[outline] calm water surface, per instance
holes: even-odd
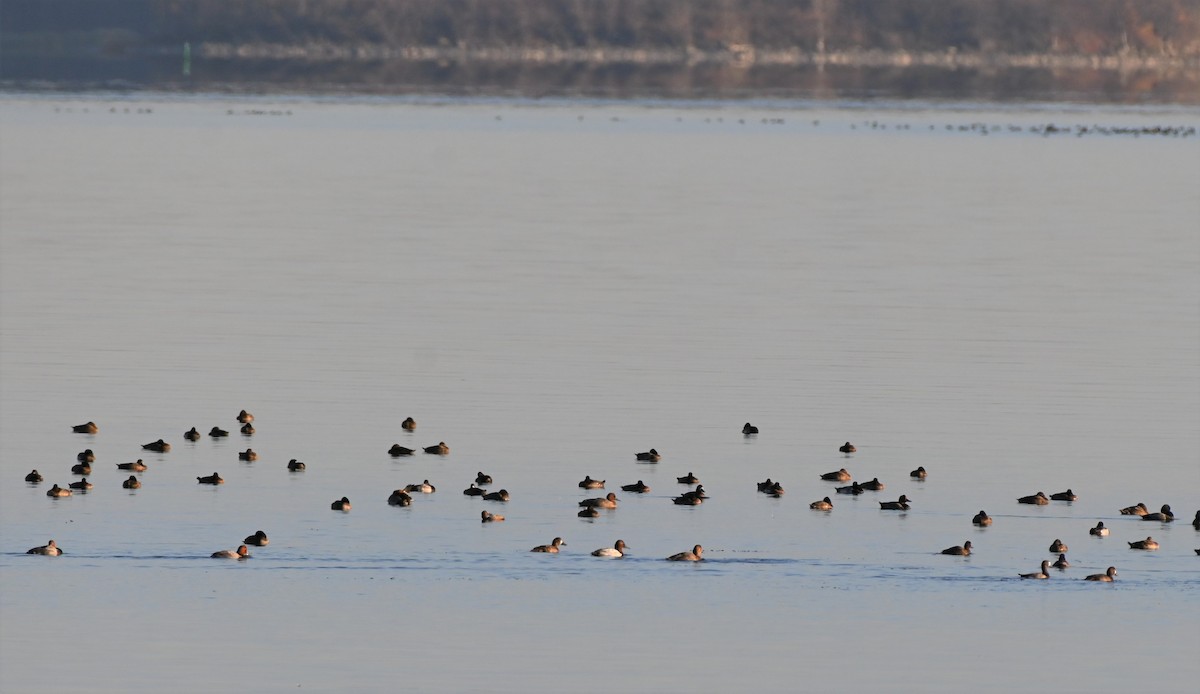
[[[488,691],[965,691],[1190,691],[1200,673],[1194,653],[1200,630],[1200,534],[1190,524],[1200,492],[1200,138],[1033,136],[1028,125],[1198,125],[1196,112],[698,107],[562,104],[53,99],[6,96],[0,109],[0,690],[72,692],[369,690]],[[45,497],[85,447],[96,451],[93,492],[55,501]],[[584,475],[605,480],[622,502],[593,521],[575,517]],[[842,467],[888,487],[853,499],[817,475]],[[272,539],[244,563],[207,558],[261,527]],[[1026,581],[1058,537],[1073,565],[1048,581]],[[1116,515],[1134,503],[1171,504],[1181,519],[1170,526]],[[513,494],[507,505],[460,494],[481,470]],[[439,488],[403,509],[384,503],[391,490],[427,478]],[[712,497],[699,508],[671,504],[690,470]],[[1073,488],[1078,502],[1018,506],[1016,496]],[[143,489],[124,491],[115,464],[144,458]],[[416,448],[444,441],[451,455],[390,459],[393,442]],[[661,560],[699,542],[708,561],[688,566]],[[231,429],[229,439],[184,441],[189,427]],[[239,437],[234,416],[243,407],[257,414],[255,436]],[[53,537],[68,553],[56,559],[23,553]],[[588,556],[620,538],[630,546],[622,561]],[[1113,586],[1078,580],[1113,564],[1120,574]],[[568,542],[559,556],[527,552],[557,536]],[[786,486],[779,500],[754,491],[767,476]],[[907,513],[878,510],[902,493],[915,500]],[[967,559],[937,553],[968,539],[976,549]],[[1160,551],[1132,552],[1125,543],[1153,535]],[[160,436],[175,446],[165,455],[139,449]],[[642,497],[618,489],[641,478],[653,489]],[[834,496],[833,513],[810,512],[808,502]],[[94,419],[98,435],[70,434],[70,425]],[[214,489],[194,481],[216,470],[228,483]],[[997,519],[984,531],[969,522],[983,508]],[[664,455],[656,466],[633,461],[652,446]],[[481,508],[508,516],[505,523],[480,524]],[[35,466],[47,479],[36,488],[20,481]],[[355,506],[346,515],[328,510],[344,494]],[[1100,519],[1113,529],[1103,540],[1087,533]],[[261,453],[257,463],[237,461],[246,446]],[[291,457],[309,464],[301,475],[285,470]],[[848,439],[859,447],[849,459],[836,451]]]

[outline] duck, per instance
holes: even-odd
[[[449,447],[443,442],[439,442],[438,444],[426,447],[422,450],[427,454],[446,455],[449,453]]]
[[[785,491],[780,482],[774,482],[770,488],[764,492],[774,498],[779,498],[784,495]]]
[[[1052,543],[1049,548],[1049,552],[1054,553],[1063,553],[1068,551],[1068,546],[1059,539],[1056,538]]]
[[[126,489],[137,489],[141,488],[142,484],[137,478],[138,477],[132,475],[126,480],[122,482],[122,487]]]
[[[1200,530],[1200,510],[1198,510],[1194,518],[1193,522],[1193,526],[1196,530]],[[36,469],[34,472],[36,473]]]
[[[402,429],[409,431],[415,431],[417,424],[414,419],[410,416],[405,419],[401,424]]]
[[[195,427],[193,427],[184,433],[184,438],[191,441],[196,441],[200,439],[201,435]]]
[[[162,453],[169,452],[171,447],[169,443],[168,444],[161,438],[156,441],[142,445],[142,449]]]
[[[392,457],[410,456],[415,453],[415,449],[408,448],[400,445],[397,443],[390,448],[388,452]]]
[[[856,447],[848,441],[838,448],[839,452],[843,453],[848,455],[856,452]]]
[[[1051,500],[1066,501],[1074,501],[1078,498],[1070,488],[1064,492],[1053,493],[1050,497]]]
[[[142,459],[139,459],[134,462],[117,464],[117,468],[121,470],[129,470],[139,472],[147,471],[148,467],[144,463]]]
[[[1048,579],[1049,577],[1048,569],[1050,565],[1049,560],[1043,560],[1041,563],[1041,567],[1039,571],[1034,573],[1019,574],[1020,578],[1025,579]]]
[[[1054,567],[1060,570],[1064,570],[1070,567],[1070,563],[1069,562],[1063,553],[1060,553],[1058,558],[1053,564]]]
[[[1105,527],[1104,523],[1100,520],[1095,527],[1090,529],[1089,532],[1090,535],[1101,537],[1107,537],[1109,534],[1109,528]]]
[[[1089,575],[1083,579],[1087,581],[1106,582],[1114,582],[1114,579],[1117,575],[1116,568],[1111,566],[1107,568],[1106,573]]]
[[[666,558],[669,561],[679,561],[696,562],[703,561],[702,555],[703,551],[703,546],[696,544],[691,551],[687,551],[674,554]]]
[[[220,477],[218,473],[214,472],[211,476],[197,477],[198,483],[203,484],[218,485],[224,483],[224,480]]]
[[[688,494],[685,494],[672,500],[675,505],[693,506],[697,506],[703,503],[703,497],[692,496]]]
[[[40,483],[44,481],[44,477],[34,468],[30,473],[25,476],[25,481],[31,483],[35,484]]]
[[[635,455],[637,461],[652,462],[659,462],[662,456],[652,447],[648,452],[640,452]]]
[[[425,479],[422,483],[416,484],[409,484],[405,489],[406,492],[416,492],[428,494],[436,492],[436,488],[430,484],[429,480]]]
[[[1149,513],[1142,515],[1142,520],[1147,521],[1174,522],[1174,515],[1169,505],[1163,505],[1160,510],[1160,512],[1154,513]]]
[[[236,559],[244,559],[249,557],[248,549],[247,545],[244,544],[239,546],[236,550],[223,550],[215,552],[211,555],[211,558]]]
[[[56,544],[55,540],[49,540],[47,545],[31,548],[25,553],[30,554],[50,556],[58,556],[64,553]]]
[[[549,545],[540,545],[535,547],[530,550],[531,552],[546,553],[559,553],[559,548],[565,545],[561,537],[555,537]]]
[[[947,555],[970,556],[973,545],[971,541],[967,541],[961,546],[955,546],[942,550],[940,554]]]
[[[684,493],[680,496],[687,497],[698,498],[703,500],[708,498],[702,484],[697,486],[695,489]]]
[[[993,519],[982,509],[972,520],[973,524],[986,527],[992,525]]]
[[[810,509],[828,511],[833,509],[833,505],[829,497],[827,496],[821,500],[813,502],[809,505]]]
[[[246,537],[243,542],[247,545],[260,546],[266,546],[269,542],[269,538],[263,530],[258,530],[252,535]]]
[[[772,479],[768,477],[765,481],[756,483],[757,491],[767,493],[768,491],[774,484]]]
[[[626,545],[623,540],[618,539],[612,548],[602,548],[592,551],[592,556],[600,557],[617,558],[623,557],[625,553]]]
[[[510,494],[506,489],[502,489],[497,492],[493,492],[487,493],[482,496],[482,499],[488,501],[493,501],[506,502],[510,500]]]
[[[1128,543],[1131,549],[1148,550],[1155,550],[1159,549],[1159,543],[1148,536],[1146,539]]]
[[[291,459],[287,464],[287,468],[291,471],[302,471],[306,469],[306,464],[295,459]]]
[[[580,488],[587,489],[595,489],[604,488],[606,480],[595,480],[590,477],[590,475],[585,475],[584,480],[580,481],[578,485]]]
[[[681,484],[697,484],[701,481],[693,473],[689,471],[687,475],[681,477],[677,477],[677,482]]]
[[[88,448],[78,454],[77,455],[77,461],[81,463],[91,463],[95,461],[95,456],[92,449]]]
[[[755,435],[759,433],[759,428],[748,422],[744,424],[742,431],[743,435],[749,436],[751,435]]]
[[[652,489],[640,479],[634,484],[621,485],[622,491],[636,493],[644,493],[648,492]]]
[[[821,480],[834,481],[850,481],[852,478],[851,474],[844,468],[837,471],[825,473],[820,475]]]
[[[475,484],[480,485],[489,485],[493,483],[493,479],[492,476],[486,474],[479,470],[475,479]]]
[[[841,494],[862,495],[865,491],[860,483],[854,481],[851,485],[835,488],[835,492]]]
[[[254,415],[250,413],[244,409],[242,409],[236,418],[236,421],[243,424],[247,424],[255,420]]]
[[[481,512],[481,522],[485,523],[492,522],[500,522],[505,520],[505,517],[503,515],[493,514],[485,510]]]
[[[871,491],[880,491],[884,489],[885,485],[879,481],[877,477],[870,481],[866,482],[861,485],[863,489]]]
[[[879,502],[880,504],[881,510],[909,510],[909,500],[906,496],[902,494],[897,501],[891,502]]]
[[[216,425],[210,430],[209,435],[210,437],[217,438],[225,437],[229,436],[229,432],[218,427]]]
[[[469,487],[463,490],[463,494],[469,496],[483,496],[488,492],[484,489],[477,487],[475,483],[471,483]]]
[[[352,507],[350,500],[345,496],[331,503],[331,510],[342,511],[349,511]]]
[[[86,423],[72,426],[73,433],[98,434],[98,427],[94,422],[90,421]]]
[[[251,462],[258,460],[258,454],[249,447],[246,451],[238,453],[239,460]]]
[[[394,506],[411,506],[413,499],[404,489],[395,489],[388,498],[387,503]]]
[[[1039,491],[1034,495],[1026,496],[1018,498],[1018,502],[1022,504],[1045,505],[1049,503],[1049,500],[1043,492]]]
[[[927,476],[927,471],[922,465],[916,469],[910,472],[910,477],[912,478],[924,480]]]
[[[1148,509],[1144,503],[1140,502],[1137,505],[1124,508],[1118,512],[1122,515],[1130,515],[1143,516],[1148,513]]]
[[[92,474],[92,468],[90,463],[80,463],[72,466],[71,471],[73,474],[84,475],[88,475]]]
[[[612,509],[616,509],[619,500],[615,493],[610,492],[605,497],[585,499],[579,502],[579,506],[586,507]]]
[[[245,436],[252,436],[256,431],[252,424],[246,422],[240,429],[240,433]]]
[[[594,518],[599,516],[599,512],[596,508],[588,506],[590,507],[585,507],[578,512],[576,516],[583,518]]]
[[[86,491],[93,489],[94,485],[88,481],[86,477],[84,477],[79,481],[70,483],[68,486],[73,490]]]
[[[52,488],[46,492],[48,497],[64,497],[71,496],[72,492],[68,489],[62,488],[55,483]]]

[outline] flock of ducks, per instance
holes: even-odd
[[[83,478],[63,488],[56,484],[46,493],[51,498],[69,497],[76,491],[87,492],[95,487],[87,480],[96,456],[90,448],[79,453],[70,471]],[[859,484],[846,468],[818,475],[822,481],[852,483],[834,488],[837,494],[859,495],[868,491],[881,492],[886,486],[876,478]],[[1044,560],[1037,572],[1018,574],[1021,579],[1048,579],[1050,566],[1063,571],[1071,566],[1066,556],[1069,547],[1056,537],[1048,551],[1059,556],[1056,561]],[[506,488],[490,493],[484,486],[494,483],[491,476],[479,470],[474,481],[463,491],[464,495],[502,503],[512,498]],[[675,479],[679,483],[696,487],[672,499],[675,505],[697,506],[709,499],[698,476],[690,472]],[[437,488],[427,479],[393,491],[386,501],[391,506],[411,506],[415,494],[433,494]],[[249,557],[249,546],[265,547],[269,540],[264,530],[258,530],[234,550],[220,550],[211,554],[212,558],[243,560]],[[614,492],[579,501],[578,517],[598,517],[600,509],[616,509],[620,500]],[[1158,512],[1150,512],[1144,502],[1118,510],[1121,515],[1139,516],[1144,521],[1171,522],[1176,519],[1169,505],[1163,505]],[[1071,489],[1046,496],[1042,491],[1015,499],[1019,504],[1046,505],[1054,501],[1074,502],[1079,498]],[[602,547],[591,552],[592,557],[623,558],[628,545],[619,538],[612,547]],[[665,557],[668,561],[703,562],[703,547],[697,543],[692,549]],[[781,483],[768,479],[757,484],[758,491],[778,499],[785,493]],[[908,511],[912,500],[902,493],[896,501],[879,501],[880,510]],[[64,554],[53,539],[45,545],[28,549],[27,554],[58,556]],[[243,409],[236,418],[244,436],[254,435],[253,415]],[[529,551],[540,553],[559,553],[566,544],[561,537],[556,537],[548,544],[535,546]],[[974,543],[967,541],[962,544],[941,550],[942,555],[971,556]],[[1148,536],[1143,540],[1128,542],[1130,549],[1152,551],[1160,549],[1160,543]],[[635,461],[656,464],[663,458],[655,448],[635,454]],[[584,490],[604,489],[607,482],[587,475],[577,485]],[[1107,572],[1085,576],[1085,581],[1112,582],[1117,575],[1116,567],[1108,567]],[[161,453],[169,452],[172,446],[161,438],[141,446],[145,450]],[[116,464],[121,471],[144,472],[149,467],[139,458],[136,462]],[[827,496],[808,505],[811,510],[831,512],[835,506]],[[95,436],[100,428],[90,421],[72,427],[73,432]],[[447,456],[450,448],[443,442],[421,449],[425,454]],[[621,486],[621,491],[644,494],[651,488],[639,479],[636,483]],[[346,496],[331,502],[331,511],[349,512],[353,506]],[[973,524],[980,527],[992,526],[994,520],[982,510],[971,519]],[[196,477],[198,484],[219,485],[226,481],[215,471],[212,475]],[[418,451],[395,444],[387,451],[394,457],[413,455]],[[1110,534],[1110,529],[1101,521],[1088,531],[1090,535],[1103,538]],[[480,518],[483,523],[505,521],[504,516],[483,510]],[[238,454],[240,460],[250,462],[258,460],[258,454],[248,447]],[[134,474],[121,483],[125,489],[138,489],[142,484]],[[848,440],[837,449],[848,458],[858,450]],[[45,480],[35,468],[24,479],[35,486]],[[926,480],[928,473],[923,466],[909,472],[912,480]],[[292,459],[287,463],[288,471],[297,472],[307,469],[305,463]],[[409,416],[401,424],[402,429],[411,432],[417,428],[416,420]],[[747,422],[741,430],[749,438],[759,433],[759,428]],[[225,438],[230,432],[214,426],[207,435],[214,438]],[[201,437],[199,431],[193,427],[184,433],[184,439],[195,441]],[[1200,511],[1196,512],[1193,526],[1200,531]]]

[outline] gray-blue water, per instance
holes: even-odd
[[[1191,524],[1200,494],[1200,138],[1030,134],[1029,125],[1198,125],[1196,111],[788,106],[357,102],[7,97],[0,98],[0,683],[5,692],[314,691],[929,691],[1190,691],[1200,673],[1200,535]],[[91,493],[48,499],[85,447],[96,453]],[[842,467],[887,489],[848,498],[817,476]],[[1045,581],[1023,581],[1059,537],[1073,566]],[[243,562],[208,558],[261,528],[272,540]],[[461,495],[480,470],[513,495],[506,505]],[[698,508],[672,505],[686,472],[697,474],[711,498]],[[428,478],[438,489],[404,509],[386,505],[390,491]],[[1180,520],[1166,525],[1117,514],[1134,503],[1172,506]],[[611,490],[621,502],[592,521],[576,517],[577,501]],[[447,442],[449,456],[388,457],[392,443],[415,447]],[[1070,488],[1079,501],[1027,507],[1016,497]],[[147,462],[139,491],[122,490],[118,462]],[[662,561],[699,543],[706,553],[699,565]],[[231,430],[225,440],[182,438],[191,426]],[[53,537],[67,553],[58,559],[24,554]],[[620,561],[589,556],[620,538],[630,547]],[[558,535],[568,543],[557,556],[527,552]],[[1114,585],[1080,580],[1111,565],[1120,572]],[[241,408],[256,414],[252,438],[237,434]],[[768,476],[787,489],[777,500],[755,491]],[[907,513],[878,509],[902,493],[915,500]],[[967,558],[938,554],[969,539],[976,550]],[[139,448],[161,436],[174,447],[164,455]],[[579,490],[584,475],[607,480],[606,491]],[[1155,553],[1127,548],[1148,535],[1162,543]],[[637,464],[633,454],[656,447],[660,463]],[[981,508],[996,518],[987,530],[970,524]],[[643,496],[618,490],[640,479],[653,488]],[[88,419],[101,426],[96,436],[70,433]],[[217,488],[195,483],[216,470],[227,482]],[[481,508],[507,516],[505,523],[480,523]],[[1099,520],[1113,529],[1103,540],[1087,534]],[[349,514],[329,510],[342,495],[354,503]],[[21,481],[35,467],[47,478],[36,487]],[[828,494],[832,513],[807,507]]]

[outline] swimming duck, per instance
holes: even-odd
[[[252,424],[246,422],[240,429],[240,433],[246,436],[252,436],[256,431]]]
[[[838,448],[839,452],[843,453],[848,455],[856,452],[856,447],[848,441]]]
[[[851,474],[844,468],[837,471],[825,473],[820,476],[822,480],[835,481],[850,481],[852,478]]]
[[[661,458],[660,454],[653,448],[646,452],[640,452],[635,455],[637,461],[654,462],[658,462]]]
[[[24,479],[27,482],[36,484],[44,481],[44,477],[34,468],[30,473],[26,475]]]
[[[755,435],[759,433],[759,428],[748,422],[745,423],[742,431],[743,435],[749,436],[750,435]]]
[[[768,477],[765,481],[756,483],[757,491],[766,493],[775,483]]]
[[[1170,522],[1174,521],[1174,515],[1169,505],[1163,505],[1160,510],[1160,512],[1154,513],[1149,513],[1142,515],[1142,520],[1147,521],[1155,521]]]
[[[652,489],[641,481],[643,480],[639,480],[634,484],[622,485],[621,488],[623,491],[637,493],[644,493],[648,492]]]
[[[70,483],[69,487],[73,490],[87,491],[93,489],[94,485],[88,482],[87,478],[83,477],[80,481]]]
[[[62,488],[55,483],[52,488],[46,492],[48,497],[64,497],[71,496],[72,492],[68,489]]]
[[[350,500],[345,496],[331,503],[331,510],[344,511],[349,511],[352,507]]]
[[[703,561],[702,555],[703,549],[701,545],[697,544],[693,548],[692,550],[678,553],[667,557],[667,561],[683,561],[694,562]]]
[[[478,471],[475,480],[475,484],[480,485],[489,485],[493,483],[493,478],[489,475],[484,474],[482,471]]]
[[[863,494],[865,490],[863,489],[862,485],[857,482],[853,482],[851,485],[835,488],[835,492],[841,494],[859,495]]]
[[[588,489],[595,489],[604,488],[606,480],[595,480],[589,477],[591,475],[585,475],[585,478],[577,485],[581,488]]]
[[[141,458],[134,462],[117,464],[117,468],[123,470],[128,470],[140,472],[144,471],[148,469]]]
[[[91,449],[87,449],[77,454],[77,461],[81,463],[91,463],[95,461],[95,455]]]
[[[485,523],[490,522],[497,522],[504,521],[505,517],[502,515],[493,514],[485,510],[481,512],[481,522]]]
[[[1065,554],[1060,553],[1058,558],[1053,564],[1054,567],[1060,570],[1064,570],[1070,566],[1069,562],[1065,556]]]
[[[198,483],[203,484],[217,485],[225,483],[223,479],[219,477],[218,473],[214,472],[211,476],[197,477]]]
[[[449,451],[449,447],[443,442],[439,442],[438,444],[426,447],[423,449],[426,454],[448,455]]]
[[[880,491],[884,489],[885,485],[878,480],[878,478],[874,478],[870,481],[866,482],[861,485],[863,489],[871,491]]]
[[[623,557],[626,546],[623,540],[617,540],[612,548],[601,548],[591,552],[592,556],[616,558]]]
[[[981,526],[990,526],[994,520],[991,517],[987,515],[985,511],[981,510],[972,520],[973,524]]]
[[[1150,550],[1157,550],[1159,547],[1159,543],[1148,536],[1146,539],[1128,543],[1131,549]]]
[[[1148,509],[1144,503],[1139,502],[1137,505],[1124,508],[1119,511],[1121,515],[1131,515],[1144,516],[1148,511]]]
[[[1057,539],[1049,546],[1049,552],[1054,553],[1062,553],[1068,551],[1068,546],[1059,539]]]
[[[190,430],[184,433],[184,438],[191,441],[198,441],[201,435],[195,427],[192,427]]]
[[[428,494],[436,492],[436,488],[430,484],[429,480],[425,479],[422,483],[416,484],[409,484],[405,489],[406,492],[416,492]]]
[[[688,494],[685,494],[681,496],[674,498],[672,502],[676,505],[697,506],[703,503],[703,497],[692,496]]]
[[[484,489],[477,487],[475,483],[471,483],[469,487],[463,491],[463,494],[469,496],[482,496],[488,492]]]
[[[288,463],[287,466],[290,471],[302,471],[306,469],[306,464],[295,459],[291,459]]]
[[[1050,565],[1049,560],[1042,560],[1040,571],[1034,573],[1022,574],[1018,575],[1023,579],[1048,579],[1049,577],[1048,569]]]
[[[98,433],[98,427],[94,422],[90,421],[86,423],[72,426],[73,433],[79,433],[94,434]]]
[[[909,500],[906,496],[902,494],[897,501],[891,502],[879,502],[880,504],[881,510],[909,510]]]
[[[1109,528],[1105,527],[1104,523],[1102,522],[1098,522],[1097,526],[1089,530],[1089,534],[1095,536],[1101,537],[1105,537],[1109,535]]]
[[[785,491],[780,482],[774,482],[769,489],[765,491],[768,495],[775,498],[779,498],[784,495]]]
[[[942,550],[940,554],[947,555],[969,556],[973,546],[971,541],[967,541],[961,546],[955,546]]]
[[[699,478],[695,476],[691,471],[687,475],[677,478],[677,482],[681,484],[696,484],[700,482]]]
[[[258,530],[253,535],[247,536],[244,540],[245,545],[261,546],[265,546],[269,543],[269,539],[264,531]]]
[[[585,507],[578,512],[576,516],[583,518],[594,518],[599,516],[599,512],[596,508],[588,506],[590,507]]]
[[[146,444],[142,445],[142,448],[154,452],[164,453],[170,451],[170,444],[165,442],[161,437],[159,440]]]
[[[415,421],[412,417],[407,417],[401,424],[402,429],[409,431],[414,431],[417,425]]]
[[[506,489],[502,489],[497,492],[493,492],[487,493],[482,496],[482,499],[488,501],[493,501],[506,502],[510,500],[510,495]]]
[[[821,500],[810,503],[810,509],[827,511],[833,509],[832,503],[828,496]]]
[[[236,421],[243,424],[247,424],[254,421],[254,416],[250,413],[243,409],[240,412],[236,418]]]
[[[141,488],[142,484],[135,476],[131,475],[127,480],[123,481],[122,487],[126,489],[137,489]]]
[[[1054,493],[1050,496],[1050,500],[1073,501],[1077,500],[1077,497],[1070,488],[1064,492]]]
[[[1018,498],[1018,502],[1022,504],[1045,505],[1049,503],[1049,500],[1043,492],[1039,491],[1034,495],[1026,496]]]
[[[610,492],[605,497],[597,498],[591,498],[580,501],[578,506],[585,507],[612,509],[617,508],[618,497],[614,493]]]
[[[388,505],[399,506],[411,506],[413,499],[404,489],[397,489],[392,492],[387,501]]]
[[[415,449],[407,448],[396,443],[389,449],[388,453],[393,457],[409,456],[415,454]]]
[[[559,553],[559,546],[566,546],[561,537],[555,537],[550,544],[537,546],[531,549],[530,552],[547,553]]]
[[[58,556],[64,553],[57,546],[55,540],[50,540],[47,545],[32,548],[27,550],[27,554],[32,554],[50,556]]]
[[[209,436],[214,438],[227,437],[230,433],[226,430],[221,429],[215,426],[209,431]]]
[[[79,463],[71,467],[71,473],[79,475],[88,475],[92,474],[92,468],[90,463]]]
[[[927,473],[924,467],[921,466],[916,469],[910,472],[910,477],[917,479],[926,479]]]
[[[1110,566],[1104,574],[1095,574],[1087,576],[1084,580],[1102,582],[1113,582],[1117,574],[1115,567]]]
[[[243,544],[238,547],[237,550],[222,550],[214,553],[210,556],[214,558],[243,559],[249,557],[247,545]]]
[[[251,449],[249,447],[246,451],[238,453],[239,460],[252,462],[258,460],[258,454]]]

